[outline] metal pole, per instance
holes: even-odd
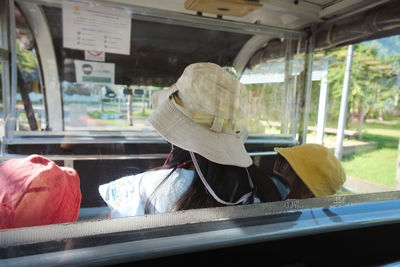
[[[299,141],[303,144],[305,144],[307,140],[308,125],[309,115],[311,100],[312,78],[313,60],[315,43],[316,25],[312,25],[312,30],[311,35],[308,40],[306,49],[305,66],[304,71],[305,75],[304,80],[304,86],[303,90],[305,90],[303,98],[304,98],[304,105],[302,121],[302,127],[299,134]]]
[[[361,113],[360,120],[359,130],[359,134],[358,139],[361,140],[362,140],[363,136],[362,135],[364,120],[365,104],[366,100],[364,95],[362,101]]]
[[[281,120],[281,134],[285,135],[289,134],[288,133],[289,120],[291,113],[289,112],[292,107],[290,106],[291,100],[292,81],[291,83],[293,72],[293,57],[292,44],[293,40],[289,38],[286,41],[285,69],[284,86],[284,90],[282,91]]]
[[[133,122],[132,113],[133,109],[132,108],[133,96],[132,94],[128,94],[127,96],[128,100],[127,105],[128,105],[127,110],[127,114],[128,124],[129,126],[133,126]]]
[[[328,98],[328,94],[329,90],[328,89],[327,76],[328,72],[327,70],[327,66],[326,64],[326,69],[321,80],[320,93],[319,101],[318,118],[317,125],[316,142],[319,144],[323,144],[324,132],[325,127],[326,117]]]
[[[10,112],[4,122],[5,126],[5,133],[6,137],[11,137],[15,129],[16,119],[17,114],[16,109],[17,80],[17,61],[16,56],[17,58],[16,51],[16,26],[15,17],[14,2],[13,0],[9,0],[9,36],[10,36],[9,40],[11,56],[10,68],[11,70],[11,83],[10,106]]]
[[[365,85],[364,88],[364,93],[362,97],[361,115],[359,119],[358,140],[362,140],[363,137],[362,134],[363,127],[365,107],[366,97],[367,90],[366,86],[368,85]],[[366,79],[367,83],[369,80],[369,76],[367,71],[366,75]]]
[[[299,108],[297,98],[298,97],[296,93],[297,93],[298,81],[299,73],[297,69],[296,70],[293,79],[292,95],[291,106],[292,104],[291,125],[291,135],[295,140],[298,129],[299,112]],[[297,41],[296,56],[293,57],[293,63],[297,62],[300,58],[300,51],[302,40],[303,39],[298,39]],[[264,86],[263,92],[265,92],[264,90],[266,85],[265,83]]]
[[[353,54],[354,49],[353,45],[349,45],[348,50],[346,62],[346,67],[343,85],[340,110],[339,117],[337,132],[335,151],[335,155],[340,161],[342,158],[343,143],[344,135],[344,131],[346,124],[346,119],[348,102],[348,98],[351,76],[351,70]]]
[[[152,89],[150,86],[149,90],[147,107],[150,108],[152,108],[151,103],[150,99],[151,100],[152,93]]]
[[[145,113],[145,107],[146,109],[145,102],[145,89],[143,89],[142,100],[142,110],[143,116]]]
[[[102,94],[102,89],[100,89],[99,94],[99,108],[101,112],[104,112],[104,108],[102,95],[103,93]]]
[[[9,9],[8,7],[9,1],[5,0],[1,0],[0,3],[1,8],[0,11],[0,34],[1,34],[0,38],[1,52],[0,59],[2,71],[1,77],[2,87],[3,115],[4,120],[9,111],[9,106],[10,102],[9,98],[10,78],[10,74],[9,70],[10,60],[9,43],[8,39],[9,35]]]
[[[5,153],[4,137],[5,137],[7,133],[5,125],[7,114],[9,114],[10,109],[9,105],[11,101],[10,100],[10,92],[9,94],[10,86],[10,71],[9,65],[10,67],[9,56],[9,44],[8,40],[9,26],[8,28],[9,22],[9,9],[8,7],[9,1],[5,0],[1,0],[0,3],[1,7],[0,10],[1,44],[2,49],[7,52],[6,58],[2,57],[1,62],[2,73],[0,73],[1,80],[2,86],[2,94],[3,112],[2,114],[3,118],[2,129],[0,129],[0,154],[2,157]]]
[[[400,140],[399,138],[398,153],[397,165],[396,172],[396,189],[399,190],[400,188]]]

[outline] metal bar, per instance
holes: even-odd
[[[0,28],[1,26],[0,32],[1,36],[0,37],[0,54],[2,54],[0,59],[5,61],[9,61],[10,60],[9,55],[10,57],[9,53],[8,49],[9,49],[8,39],[9,26],[8,28],[9,22],[9,16],[8,12],[9,12],[8,4],[8,0],[0,0]],[[8,54],[5,58],[4,53]]]
[[[9,59],[10,54],[9,51],[0,47],[0,61],[8,61]],[[0,4],[1,6],[1,1]]]
[[[36,144],[101,144],[105,143],[110,144],[133,144],[131,143],[140,144],[149,144],[147,143],[155,144],[166,143],[166,141],[162,139],[156,139],[158,138],[150,139],[152,138],[141,140],[142,139],[118,137],[112,138],[95,138],[91,139],[83,138],[76,138],[72,137],[64,138],[50,137],[45,135],[38,138],[12,138],[3,140],[5,144],[10,145]]]
[[[362,99],[361,114],[361,115],[359,119],[358,137],[358,141],[359,140],[361,141],[363,137],[363,128],[364,122],[365,110],[366,100],[366,96],[365,93]]]
[[[251,156],[266,156],[277,155],[277,152],[273,151],[267,151],[263,152],[249,152],[248,154]]]
[[[162,159],[167,157],[169,155],[166,153],[160,153],[158,154],[135,154],[113,155],[109,155],[105,154],[101,155],[96,154],[94,155],[51,155],[47,154],[42,156],[54,161],[64,160],[65,166],[72,167],[72,169],[74,165],[73,161],[94,160],[130,160],[135,159],[139,160],[152,159]],[[24,154],[5,154],[0,156],[0,160],[7,160],[15,158],[22,158],[28,156]],[[262,152],[249,152],[248,154],[251,156],[269,156],[278,154],[274,151],[266,151]]]
[[[32,30],[35,34],[35,39],[40,50],[46,53],[41,53],[41,57],[40,57],[45,86],[44,95],[46,98],[46,106],[48,118],[48,127],[53,131],[59,131],[63,130],[63,122],[62,99],[60,87],[60,83],[58,73],[58,66],[49,27],[45,18],[45,16],[41,8],[37,5],[27,1],[17,1],[20,7],[26,16],[29,23],[32,28]]]
[[[2,124],[3,129],[1,131],[3,132],[4,136],[0,136],[1,140],[0,155],[3,155],[5,152],[5,145],[4,141],[7,136],[6,126],[7,124],[7,118],[9,117],[10,107],[10,89],[9,91],[10,85],[10,64],[7,60],[6,62],[1,62],[2,72],[2,88],[3,110],[3,115],[2,113],[3,119],[3,126]]]
[[[10,101],[10,67],[9,69],[10,54],[8,50],[9,46],[8,40],[9,26],[8,28],[9,23],[8,14],[9,10],[8,5],[8,0],[0,0],[0,22],[1,32],[0,30],[1,36],[1,44],[2,50],[7,51],[7,58],[2,58],[1,63],[2,72],[1,74],[2,92],[3,112],[2,116],[3,116],[3,126],[2,132],[5,128],[4,126],[8,114],[10,109],[9,107]],[[5,152],[5,146],[3,142],[1,142],[0,155],[3,155]],[[0,138],[3,139],[3,135],[1,135]]]
[[[281,109],[281,134],[288,135],[288,130],[289,122],[291,113],[289,112],[292,107],[290,107],[291,99],[291,95],[293,71],[293,55],[292,44],[293,40],[290,38],[286,39],[285,63],[284,89],[282,90]]]
[[[163,154],[162,152],[158,154],[135,154],[113,155],[97,155],[99,154],[91,155],[51,155],[47,154],[42,156],[54,161],[63,160],[69,162],[66,162],[69,167],[73,167],[73,161],[80,160],[116,160],[139,159],[160,159],[168,157],[168,153]],[[2,156],[1,155],[0,160],[6,160],[16,158],[22,158],[28,156],[24,154],[6,154]]]
[[[398,153],[396,169],[396,190],[400,190],[400,138],[399,140],[398,149]]]
[[[155,154],[125,154],[121,155],[109,154],[98,155],[100,154],[88,155],[55,155],[47,154],[42,156],[54,161],[59,160],[64,160],[65,166],[72,167],[72,169],[74,165],[73,161],[80,160],[80,161],[85,160],[113,160],[148,159],[160,159],[168,157],[168,153],[157,153]],[[5,154],[0,156],[0,160],[7,160],[15,158],[22,158],[28,156],[25,154]],[[278,153],[274,151],[266,151],[262,152],[249,152],[248,154],[251,156],[266,156],[275,155]]]
[[[311,98],[312,78],[313,55],[315,53],[313,52],[315,45],[315,35],[316,25],[312,25],[312,29],[311,34],[307,43],[306,54],[304,73],[305,72],[304,84],[305,96],[304,94],[305,100],[303,114],[303,123],[301,131],[301,135],[299,135],[300,140],[299,141],[304,144],[307,140],[308,123]]]
[[[325,127],[327,108],[329,91],[327,79],[328,71],[328,65],[326,62],[325,69],[325,75],[324,73],[321,82],[320,90],[319,103],[318,116],[317,123],[317,127],[316,142],[319,144],[323,144],[324,133]]]
[[[158,135],[138,136],[114,136],[110,135],[109,138],[105,137],[104,135],[100,136],[88,136],[84,137],[80,136],[70,136],[66,133],[58,137],[53,136],[50,134],[45,134],[41,135],[43,132],[30,137],[26,136],[22,137],[24,138],[16,137],[8,139],[4,139],[4,143],[9,145],[16,144],[60,144],[64,143],[69,144],[94,144],[99,143],[118,144],[122,144],[126,143],[130,144],[135,143],[147,143],[155,144],[166,143],[166,141]],[[259,137],[250,135],[250,137],[246,140],[245,144],[284,144],[288,145],[295,144],[296,140],[291,137],[271,137],[263,136]]]
[[[353,53],[354,49],[353,45],[349,45],[348,50],[346,62],[346,67],[344,79],[343,83],[343,87],[341,101],[339,117],[337,133],[335,148],[335,156],[340,160],[342,159],[343,143],[344,135],[344,131],[346,124],[348,101],[349,90],[351,77],[351,72]]]
[[[10,106],[10,110],[8,115],[7,113],[7,117],[4,122],[5,128],[5,137],[11,137],[15,128],[16,118],[16,105],[17,83],[17,75],[16,42],[16,26],[15,15],[14,0],[9,0],[9,40],[11,56],[10,68],[11,70],[11,83]]]
[[[299,72],[298,74],[296,70],[296,73],[294,73],[293,83],[292,92],[292,98],[291,102],[292,108],[291,113],[291,119],[292,123],[291,128],[291,135],[294,140],[295,140],[298,129],[298,125],[299,115],[298,113],[299,109],[296,92],[297,92],[298,82],[298,78]],[[303,39],[298,39],[297,41],[296,56],[294,56],[294,62],[296,62],[301,59],[300,51],[302,40]]]
[[[94,155],[53,155],[47,154],[42,156],[54,161],[59,160],[64,160],[64,166],[74,168],[74,161],[79,160],[127,160],[136,159],[140,160],[153,159],[165,159],[168,155],[168,153],[159,153],[157,154],[135,154],[113,155],[109,155],[105,154],[101,155],[96,154]],[[0,156],[0,160],[7,160],[17,158],[23,158],[28,155],[22,154],[4,154]],[[262,152],[249,152],[250,157],[261,156],[270,156],[278,154],[274,151],[266,151]]]
[[[226,221],[243,218],[250,219],[265,216],[265,221],[258,224],[265,230],[257,233],[260,235],[264,233],[270,235],[272,230],[279,230],[280,237],[287,237],[294,233],[290,230],[297,229],[310,230],[310,226],[316,231],[326,232],[329,230],[322,226],[339,227],[345,227],[353,223],[353,227],[358,228],[366,223],[384,224],[394,220],[398,222],[400,218],[399,211],[400,191],[365,194],[332,196],[321,198],[299,199],[249,205],[228,206],[215,208],[197,209],[167,213],[154,214],[146,216],[138,216],[108,220],[86,221],[67,224],[56,224],[36,227],[18,228],[0,231],[0,239],[3,247],[31,244],[74,238],[80,238],[131,231],[161,228],[171,231],[167,226],[184,227],[194,223],[205,223]],[[286,231],[279,225],[287,220],[273,221],[273,217],[278,214],[284,216],[299,215],[303,213],[304,217],[295,216]],[[250,234],[250,232],[240,230],[241,227],[231,223],[225,227],[213,230],[235,229],[237,234]],[[326,210],[328,206],[342,220],[332,220],[322,209]],[[178,231],[168,236],[180,236],[186,232]],[[239,241],[236,235],[235,239],[229,235],[222,235],[232,241]],[[126,250],[135,251],[131,246],[125,246]],[[268,225],[275,224],[276,228],[267,229]],[[189,244],[184,242],[181,247]],[[320,217],[317,220],[314,216]],[[218,241],[210,238],[211,241]],[[369,209],[365,208],[368,204]],[[309,235],[310,231],[306,231]]]

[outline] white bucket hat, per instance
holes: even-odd
[[[221,164],[248,167],[253,163],[243,144],[248,134],[247,127],[239,125],[240,119],[245,118],[248,102],[248,93],[244,86],[228,72],[216,64],[210,63],[196,63],[188,66],[176,83],[168,89],[154,93],[151,99],[154,111],[147,119],[165,140],[183,149],[197,153],[211,161]]]

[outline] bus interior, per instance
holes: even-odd
[[[400,193],[397,189],[364,193],[345,185],[339,194],[328,197],[205,209],[114,219],[107,219],[109,210],[97,191],[100,185],[124,176],[138,173],[162,165],[171,148],[146,120],[153,110],[149,99],[153,93],[169,88],[179,78],[186,66],[196,62],[211,62],[222,66],[241,81],[249,91],[249,109],[245,122],[249,129],[249,136],[244,146],[259,168],[271,169],[276,147],[288,147],[310,142],[328,144],[330,110],[336,105],[335,122],[346,120],[339,110],[348,108],[348,102],[332,101],[331,79],[334,66],[344,66],[346,57],[362,44],[384,39],[397,61],[388,67],[369,57],[370,69],[358,69],[371,79],[374,67],[386,73],[380,83],[392,87],[393,109],[397,109],[400,84],[400,50],[395,46],[400,44],[400,2],[395,0],[146,0],[66,0],[0,0],[0,43],[2,116],[0,134],[0,162],[38,153],[62,166],[74,168],[79,174],[82,199],[78,222],[0,230],[0,266],[111,265],[132,262],[145,264],[186,263],[260,263],[275,266],[345,265],[360,266],[374,266],[400,262],[400,256],[395,245],[400,227]],[[332,150],[341,159],[347,148],[343,144],[344,136],[353,136],[354,132],[336,125]],[[343,61],[336,64],[332,58],[333,53],[341,54]]]

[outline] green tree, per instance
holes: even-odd
[[[350,89],[349,97],[348,114],[347,118],[357,123],[360,123],[361,118],[377,117],[379,114],[383,114],[385,103],[389,98],[394,96],[398,89],[396,82],[398,69],[395,64],[398,64],[398,56],[391,56],[389,57],[379,56],[377,50],[366,44],[356,44],[354,50],[351,74]],[[340,99],[342,92],[345,69],[345,64],[347,53],[347,47],[342,47],[337,49],[326,52],[326,56],[330,62],[329,67],[328,80],[331,93],[335,103],[340,103]],[[336,117],[340,108],[336,104],[333,113]],[[361,115],[364,109],[364,117]]]
[[[32,104],[30,98],[29,94],[33,89],[33,83],[38,81],[38,74],[39,76],[38,67],[38,63],[35,51],[34,49],[27,49],[22,45],[20,45],[20,40],[17,40],[17,77],[18,91],[20,92],[25,111],[29,124],[30,130],[38,130],[38,126]]]
[[[38,67],[38,63],[36,54],[34,49],[32,50],[27,50],[20,46],[19,44],[19,40],[17,40],[17,46],[16,44],[17,50],[17,65],[20,72],[26,75],[32,75],[36,74]]]

